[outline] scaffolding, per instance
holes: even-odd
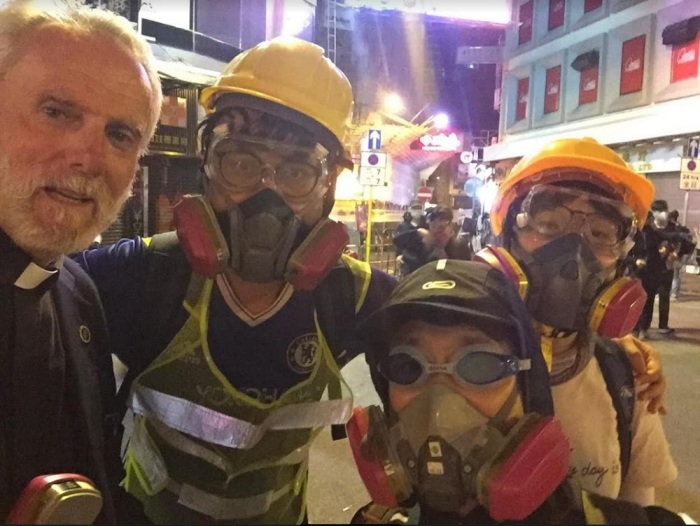
[[[327,36],[326,55],[331,62],[336,63],[337,37],[337,0],[326,0],[326,16]]]

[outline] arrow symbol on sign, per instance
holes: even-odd
[[[380,149],[381,145],[381,133],[377,130],[371,130],[369,134],[369,148],[373,150]]]

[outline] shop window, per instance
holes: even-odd
[[[641,91],[643,87],[646,39],[646,35],[641,35],[624,42],[622,46],[622,55],[620,79],[620,95],[624,95]]]

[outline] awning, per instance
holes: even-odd
[[[650,141],[659,138],[697,134],[700,130],[700,109],[700,95],[697,95],[604,115],[508,136],[498,143],[484,148],[484,161],[496,161],[521,157],[539,149],[550,141],[561,138],[591,137],[604,144],[610,145]]]
[[[203,55],[153,42],[150,42],[158,71],[162,76],[192,85],[207,86],[212,84],[227,64]]]

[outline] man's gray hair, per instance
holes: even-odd
[[[144,153],[154,132],[160,115],[162,103],[162,88],[152,52],[149,45],[142,36],[137,33],[127,19],[105,10],[82,7],[44,8],[34,7],[31,0],[13,0],[6,6],[0,8],[0,79],[21,57],[29,39],[33,33],[45,28],[57,28],[68,34],[78,36],[97,36],[104,37],[123,46],[143,67],[148,77],[152,92],[151,99],[151,114],[148,128],[145,133],[142,148]]]

